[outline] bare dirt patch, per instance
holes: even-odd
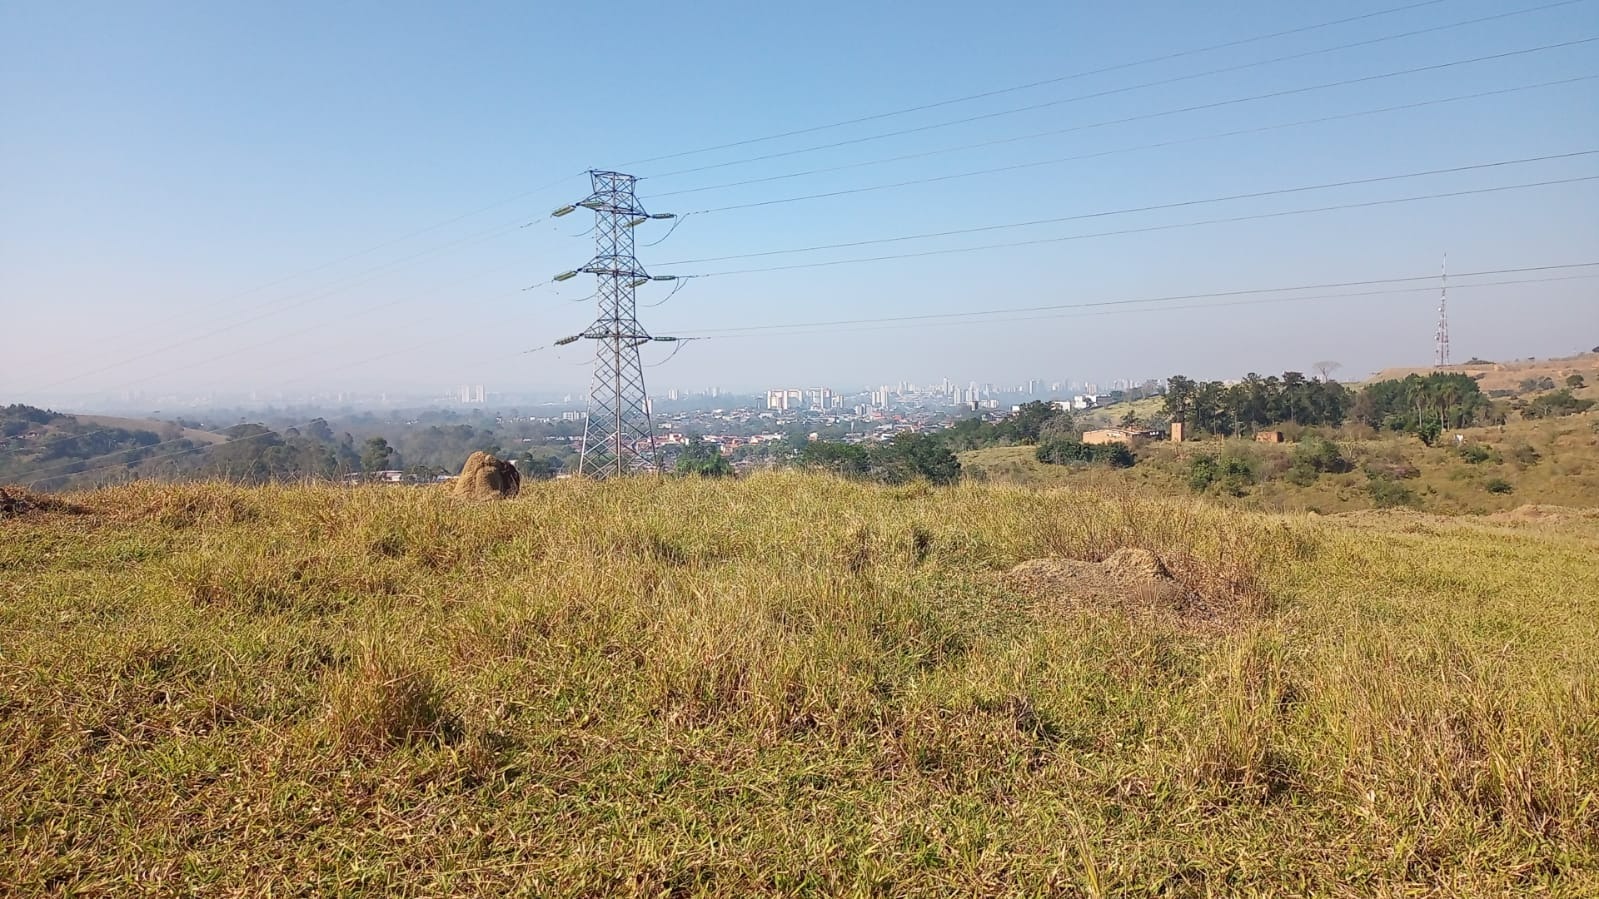
[[[1574,520],[1599,519],[1599,509],[1581,508],[1540,504],[1525,504],[1514,509],[1486,515],[1487,520],[1510,523],[1560,523]]]
[[[1206,630],[1232,627],[1244,616],[1240,606],[1209,600],[1174,577],[1156,554],[1146,549],[1122,548],[1098,562],[1059,558],[1032,559],[1015,566],[1002,578],[1007,586],[1038,601],[1044,608],[1096,610],[1110,610],[1175,622],[1189,628]]]
[[[21,517],[36,513],[59,512],[74,513],[84,511],[79,507],[48,495],[33,493],[17,487],[0,487],[0,520]]]

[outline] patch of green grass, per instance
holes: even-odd
[[[1466,521],[1396,511],[1327,519],[1274,516],[1103,489],[1030,490],[998,485],[874,487],[811,474],[780,473],[729,481],[539,482],[511,502],[471,504],[428,489],[130,485],[72,497],[86,511],[35,513],[0,522],[0,877],[10,894],[696,895],[807,894],[1197,895],[1302,892],[1584,895],[1599,888],[1599,689],[1590,660],[1599,655],[1599,517]],[[1124,545],[1150,549],[1199,600],[1236,611],[1220,629],[1016,594],[999,574],[1043,555],[1099,560]]]

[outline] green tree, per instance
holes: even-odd
[[[936,485],[952,484],[959,479],[961,467],[957,457],[938,439],[930,435],[904,432],[896,435],[890,442],[873,448],[868,454],[868,473],[873,479],[892,484],[904,483],[923,478]]]
[[[1583,375],[1579,373],[1573,373],[1564,380],[1566,387],[1572,389],[1579,389],[1585,386],[1585,380]]]
[[[1173,375],[1167,379],[1167,385],[1164,397],[1164,412],[1175,421],[1185,421],[1195,402],[1198,386],[1192,379],[1179,375]]]
[[[360,456],[360,462],[362,470],[369,473],[387,470],[394,451],[383,437],[373,437],[366,441]]]
[[[826,441],[809,441],[799,450],[798,461],[801,466],[828,471],[846,477],[860,477],[865,475],[869,468],[868,450],[860,445]]]
[[[1008,432],[1005,436],[1017,443],[1028,445],[1037,443],[1043,428],[1051,421],[1062,414],[1061,410],[1053,404],[1040,401],[1031,401],[1022,405],[1008,417],[1002,430]]]
[[[1526,404],[1521,413],[1528,418],[1553,418],[1585,411],[1595,404],[1593,400],[1584,400],[1575,398],[1568,387],[1563,389],[1539,396]]]
[[[685,475],[697,475],[703,477],[726,477],[734,474],[734,470],[730,462],[721,452],[719,447],[708,443],[698,434],[691,436],[688,442],[678,456],[676,467],[677,473]]]

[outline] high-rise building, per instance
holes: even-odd
[[[767,409],[786,411],[802,408],[806,401],[806,391],[798,388],[779,388],[767,390]]]

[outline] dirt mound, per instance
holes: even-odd
[[[17,487],[0,487],[0,520],[21,517],[28,514],[44,512],[78,512],[83,510],[74,505],[46,495],[35,494]]]
[[[487,453],[479,451],[468,457],[461,473],[452,484],[452,494],[459,496],[477,499],[509,499],[518,495],[520,487],[520,474],[512,464]]]
[[[1137,614],[1180,620],[1190,625],[1211,626],[1224,622],[1230,615],[1206,602],[1195,592],[1174,579],[1156,554],[1144,549],[1122,548],[1100,562],[1050,558],[1029,560],[1014,567],[1003,577],[1006,585],[1051,607],[1095,609],[1117,609]]]
[[[1514,509],[1491,514],[1485,517],[1491,521],[1516,523],[1525,522],[1541,522],[1558,523],[1563,521],[1599,518],[1599,509],[1579,508],[1553,505],[1533,504],[1525,504]]]

